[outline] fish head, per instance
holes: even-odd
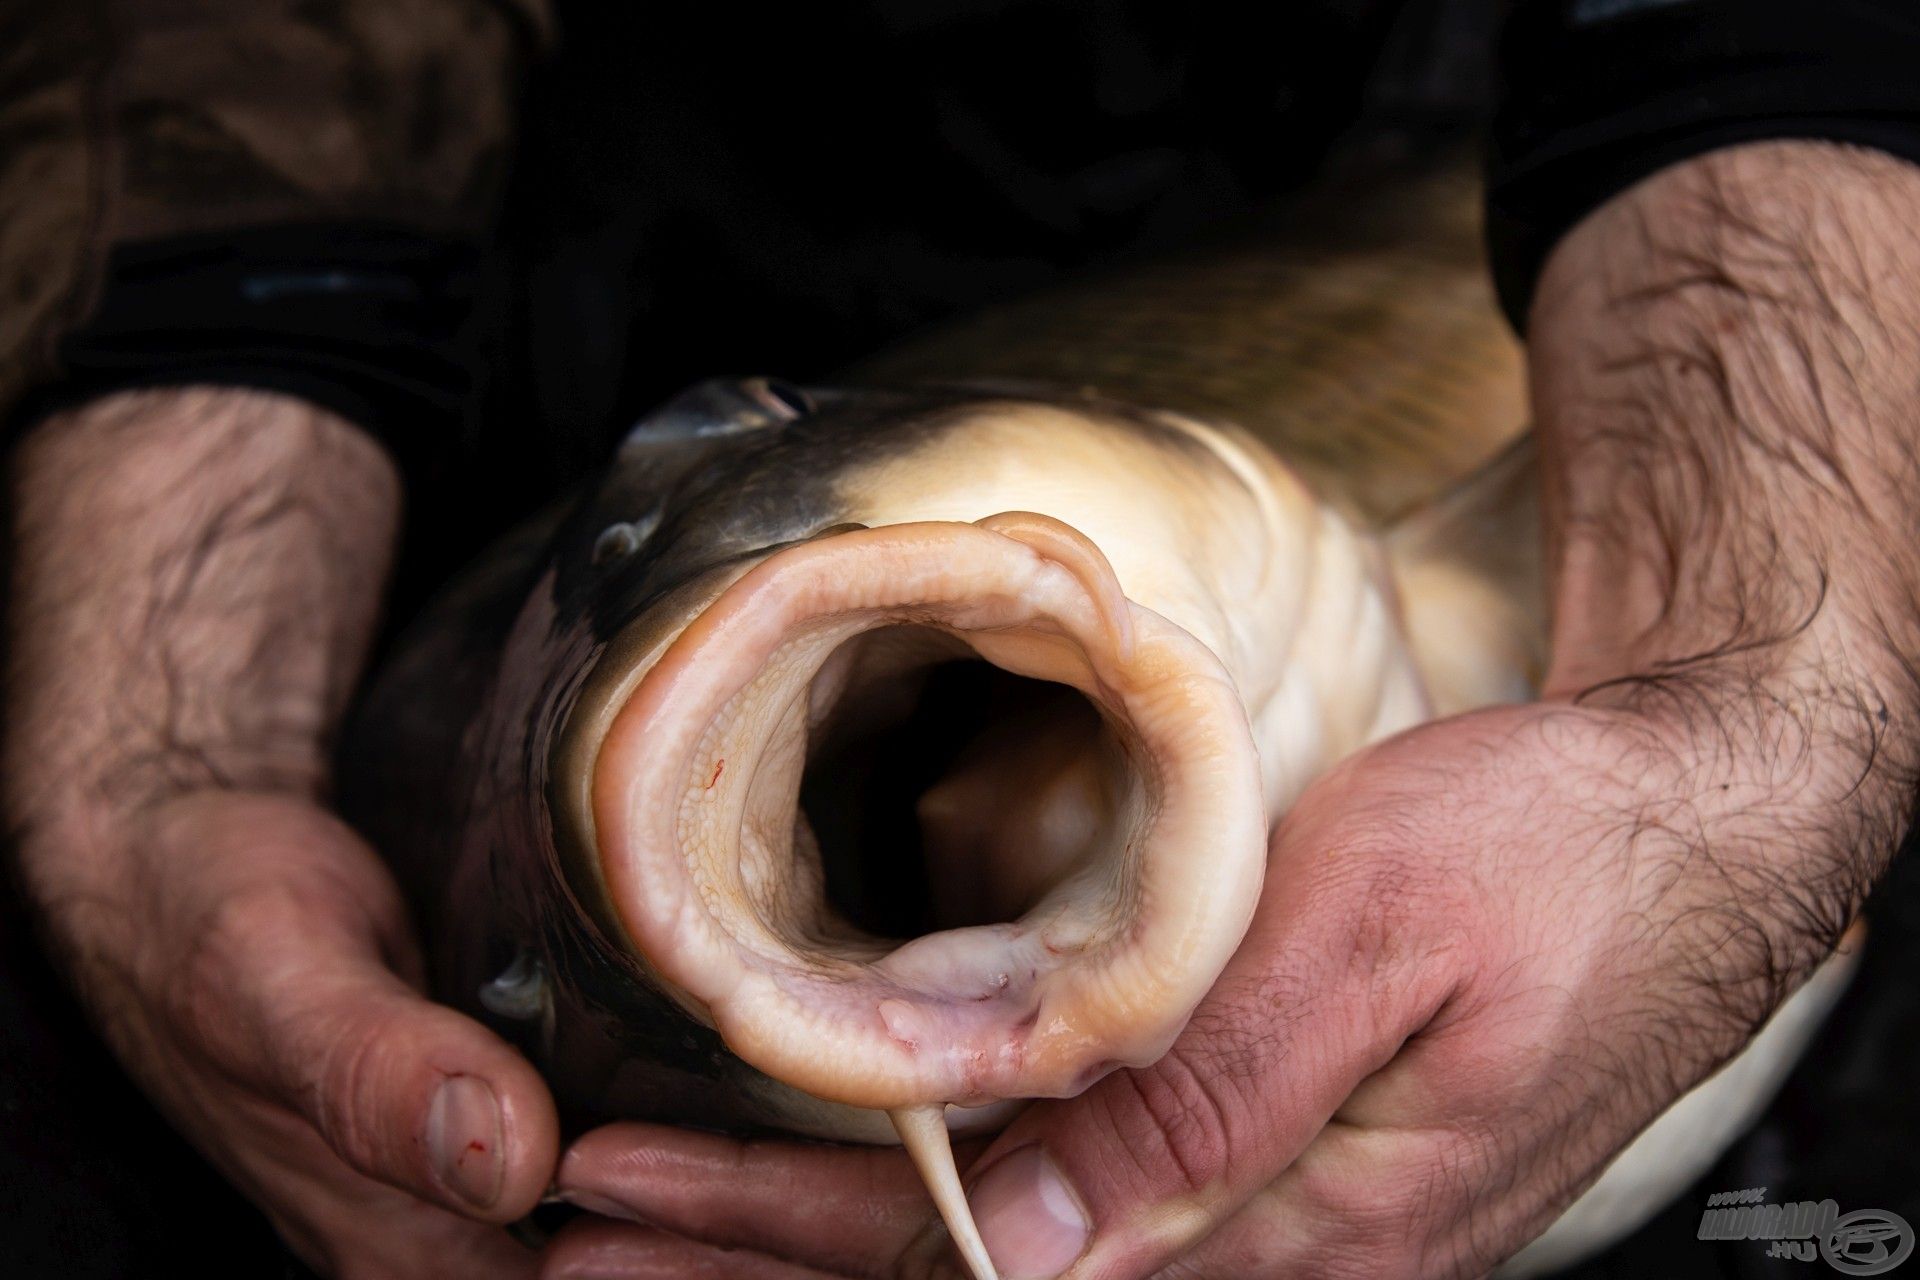
[[[851,1137],[844,1112],[948,1105],[994,1116],[1007,1100],[1071,1096],[1114,1069],[1151,1063],[1164,1052],[1242,939],[1260,889],[1274,786],[1258,738],[1286,707],[1285,619],[1311,597],[1325,515],[1298,484],[1227,431],[1097,400],[988,390],[804,391],[754,379],[699,387],[634,428],[604,484],[557,534],[538,630],[584,637],[558,706],[544,772],[556,866],[604,952],[777,1089],[779,1125]]]

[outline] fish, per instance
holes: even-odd
[[[962,318],[854,365],[829,387],[744,376],[698,383],[638,421],[599,476],[505,538],[452,581],[391,649],[355,713],[339,754],[343,809],[389,856],[422,917],[437,994],[515,1041],[546,1074],[570,1128],[622,1116],[726,1130],[905,1145],[974,1275],[993,1276],[954,1169],[951,1138],[997,1131],[1031,1099],[1072,1097],[1112,1071],[1151,1064],[1167,1050],[1241,941],[1260,890],[1271,828],[1313,778],[1354,750],[1437,716],[1531,696],[1547,661],[1538,499],[1519,347],[1493,304],[1479,240],[1477,183],[1458,164],[1330,182],[1214,242]],[[1703,1170],[1769,1098],[1846,982],[1844,956],[1802,988],[1741,1058],[1654,1123],[1562,1219],[1501,1273],[1520,1277],[1588,1254],[1635,1226]]]

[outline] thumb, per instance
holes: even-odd
[[[307,1118],[335,1153],[361,1173],[482,1220],[506,1222],[530,1212],[549,1186],[558,1157],[558,1122],[545,1082],[519,1053],[474,1021],[420,997],[369,957],[333,958],[305,991],[286,1003],[269,1028],[272,1087],[284,1100]]]
[[[396,886],[369,849],[331,816],[261,802],[241,820],[230,819],[196,847],[207,865],[244,868],[245,878],[222,889],[222,906],[200,930],[177,997],[192,1011],[193,1040],[235,1074],[307,1120],[344,1163],[371,1177],[478,1219],[507,1222],[528,1212],[545,1192],[558,1161],[558,1122],[545,1082],[522,1055],[479,1023],[422,997],[386,961],[410,962],[416,955]]]
[[[1367,859],[1329,858],[1326,831],[1294,830],[1318,865],[1346,868],[1314,885],[1282,872],[1289,840],[1284,823],[1254,929],[1172,1048],[1153,1066],[1112,1074],[1075,1099],[1040,1104],[1023,1115],[984,1155],[971,1179],[969,1197],[984,1240],[1004,1280],[1085,1274],[1114,1280],[1151,1274],[1192,1247],[1285,1171],[1361,1081],[1390,1061],[1404,1040],[1445,1002],[1450,981],[1437,967],[1407,972],[1384,954],[1385,935],[1367,923],[1366,905],[1389,887],[1371,884]]]

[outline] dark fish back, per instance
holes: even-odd
[[[1382,526],[1447,490],[1522,434],[1525,416],[1519,348],[1495,304],[1482,257],[1478,183],[1468,166],[1453,162],[1434,168],[1336,181],[1210,246],[984,312],[920,336],[855,367],[854,379],[884,383],[979,382],[1091,391],[1113,399],[1239,425],[1253,432],[1329,500],[1370,527]]]

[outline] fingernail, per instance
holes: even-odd
[[[1086,1248],[1091,1227],[1079,1199],[1038,1143],[1015,1150],[992,1165],[976,1182],[969,1197],[983,1240],[1003,1280],[1051,1280],[1068,1269]]]
[[[445,1080],[435,1095],[428,1114],[426,1134],[429,1154],[437,1178],[448,1191],[476,1208],[491,1208],[500,1195],[504,1172],[501,1112],[494,1092],[483,1079],[458,1074]]]

